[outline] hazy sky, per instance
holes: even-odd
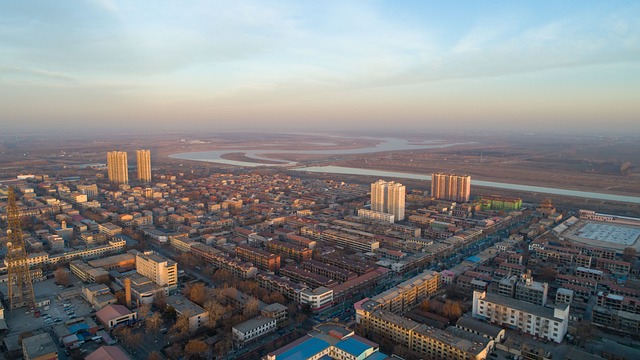
[[[36,126],[67,128],[143,127],[153,124],[162,128],[209,129],[277,129],[389,127],[428,129],[452,128],[594,130],[640,133],[640,1],[396,1],[269,1],[222,1],[0,0],[0,123],[5,130]]]

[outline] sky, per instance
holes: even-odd
[[[0,126],[6,130],[31,129],[218,129],[241,130],[369,129],[562,131],[613,132],[640,135],[640,1],[557,1],[368,1],[328,0],[318,1],[226,0],[150,1],[88,0],[82,1],[0,0]]]

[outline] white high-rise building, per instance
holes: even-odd
[[[139,181],[144,182],[151,182],[151,171],[150,150],[136,150],[137,164],[137,176]]]
[[[389,182],[382,180],[376,182],[371,184],[371,210],[378,212],[392,214],[397,221],[403,220],[405,216],[405,201],[406,187],[399,183]]]
[[[127,152],[113,151],[111,152],[107,152],[107,164],[109,181],[116,184],[128,184],[128,173]]]

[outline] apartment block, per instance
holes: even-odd
[[[428,298],[438,290],[440,286],[440,274],[435,271],[426,270],[421,274],[407,280],[392,288],[373,297],[372,300],[380,304],[380,308],[395,314],[400,314],[409,311],[421,303],[423,300]]]
[[[299,245],[284,242],[276,240],[272,240],[267,243],[267,248],[269,252],[281,255],[281,256],[292,259],[296,261],[301,262],[311,259],[313,250]]]
[[[252,263],[260,269],[266,271],[275,272],[280,269],[280,256],[257,248],[249,245],[241,244],[236,247],[236,256],[245,261],[248,261]]]
[[[309,271],[313,273],[321,275],[340,282],[344,282],[352,279],[357,277],[358,275],[354,272],[340,268],[336,266],[331,265],[315,260],[311,259],[306,261],[301,264],[302,269]]]
[[[467,175],[460,175],[437,173],[432,174],[431,193],[432,197],[437,199],[454,201],[459,202],[469,202],[470,196],[471,177]]]
[[[332,287],[338,284],[338,282],[332,279],[325,276],[310,272],[300,268],[294,265],[288,265],[279,271],[281,275],[290,279],[297,282],[303,283],[310,287],[314,288],[319,286]]]
[[[151,251],[146,251],[146,252],[136,254],[136,271],[140,274],[149,278],[157,284],[161,286],[166,286],[172,288],[177,287],[178,273],[177,263],[174,261],[164,257]]]
[[[380,309],[378,303],[369,299],[364,299],[353,305],[356,311],[356,331],[363,336],[377,339],[382,338],[395,344],[403,346],[422,358],[441,360],[457,359],[464,360],[477,360],[486,359],[494,346],[495,341],[459,328],[450,327],[445,330],[431,327]]]
[[[490,323],[517,329],[527,334],[554,341],[560,343],[564,337],[568,329],[569,311],[569,304],[558,304],[553,308],[536,305],[496,294],[478,291],[474,291],[473,304],[473,317]]]

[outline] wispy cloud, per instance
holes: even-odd
[[[4,74],[8,77],[17,77],[42,78],[56,80],[75,81],[74,77],[68,74],[60,72],[50,71],[39,69],[33,69],[23,68],[11,66],[0,66],[0,73]]]

